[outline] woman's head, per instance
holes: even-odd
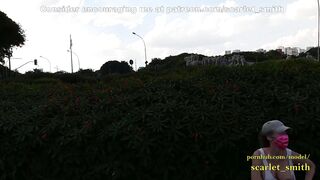
[[[262,126],[262,128],[260,133],[260,137],[261,145],[264,147],[268,147],[272,145],[274,145],[282,149],[286,148],[288,144],[288,136],[286,132],[286,130],[290,129],[290,127],[285,126],[281,121],[277,120],[272,120],[267,122]]]

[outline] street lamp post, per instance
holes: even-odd
[[[318,2],[318,62],[320,62],[319,55],[320,57],[320,46],[319,48],[320,44],[319,40],[320,36],[320,29],[319,31],[320,27],[320,5],[319,0],[317,0]]]
[[[73,50],[72,53],[73,54],[77,57],[79,70],[80,70],[80,62],[79,57]],[[67,52],[70,52],[70,50],[67,50]]]
[[[51,72],[51,63],[49,59],[42,56],[39,57],[42,58],[48,61],[49,62],[50,74]]]
[[[131,33],[137,36],[143,41],[144,45],[145,57],[145,62],[147,66],[147,55],[146,48],[146,44],[143,38],[139,35],[134,32]]]
[[[73,46],[72,42],[71,33],[70,36],[70,49],[71,63],[71,73],[73,73],[73,60],[72,53],[73,55],[72,50],[72,44]]]

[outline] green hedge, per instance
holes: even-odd
[[[276,61],[241,67],[220,67],[216,66],[192,67],[159,74],[148,72],[119,77],[115,79],[102,80],[95,83],[70,83],[49,80],[32,83],[14,82],[0,82],[0,179],[46,180],[61,179],[78,179],[148,180],[183,179],[187,180],[238,179],[250,179],[250,162],[246,162],[246,156],[251,155],[259,146],[257,136],[261,126],[266,120],[279,119],[294,129],[290,134],[290,148],[301,153],[310,153],[313,161],[318,165],[320,156],[320,67],[318,63],[307,61],[297,60],[293,61]]]

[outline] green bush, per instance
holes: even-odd
[[[136,180],[151,179],[158,180],[173,179],[200,180],[211,179],[250,179],[250,162],[246,162],[246,157],[259,147],[257,136],[262,124],[267,120],[280,119],[293,128],[290,137],[290,148],[301,153],[310,153],[313,161],[319,165],[320,153],[320,144],[316,142],[320,137],[320,95],[320,67],[318,63],[294,60],[296,61],[276,61],[241,67],[223,67],[219,66],[193,67],[160,73],[143,72],[101,81],[93,84],[60,82],[38,83],[7,82],[0,85],[0,179],[46,179],[108,179],[121,180],[125,179]]]

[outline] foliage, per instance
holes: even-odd
[[[286,56],[283,54],[275,50],[271,50],[265,53],[261,52],[250,52],[252,51],[236,53],[237,54],[243,55],[246,61],[251,62],[262,62],[270,60],[279,59],[285,59]],[[227,56],[231,56],[234,54],[229,54],[231,55],[225,55]]]
[[[95,72],[91,69],[81,69],[77,72],[76,73],[76,74],[88,76],[95,76]]]
[[[310,153],[313,161],[319,165],[320,153],[320,144],[315,142],[320,138],[320,98],[319,94],[320,84],[320,64],[302,59],[290,61],[271,61],[243,67],[223,67],[219,66],[191,67],[159,72],[142,71],[138,73],[122,75],[112,75],[94,83],[80,81],[72,83],[53,78],[50,82],[35,80],[31,83],[20,81],[12,81],[0,82],[0,179],[22,179],[27,180],[48,179],[80,179],[147,180],[184,179],[189,180],[202,179],[249,179],[250,164],[245,158],[258,148],[259,143],[257,136],[262,124],[267,120],[280,119],[294,130],[290,134],[290,148],[301,153]]]
[[[119,62],[120,61],[109,61],[104,64],[103,63],[102,67],[101,67],[99,72],[103,75],[115,73],[123,74],[132,72],[133,71],[132,68],[127,62],[123,61]]]
[[[163,70],[167,70],[171,71],[173,69],[185,67],[186,62],[185,62],[184,58],[189,56],[192,54],[187,53],[183,53],[175,56],[171,56],[167,57],[164,59],[163,60],[159,58],[153,58],[151,62],[147,67],[146,69],[143,69],[143,71],[150,71],[150,70],[154,71]],[[201,59],[202,58],[206,56],[203,55],[199,55]]]
[[[3,62],[4,57],[11,57],[12,53],[12,49],[15,45],[19,47],[23,45],[25,41],[25,37],[24,32],[21,28],[20,25],[15,22],[11,19],[4,13],[0,11],[0,62],[4,63]]]

